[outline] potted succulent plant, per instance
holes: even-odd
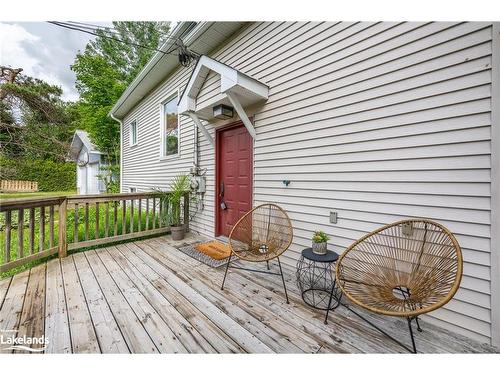
[[[330,238],[325,232],[321,231],[315,231],[313,236],[312,239],[312,251],[317,254],[322,254],[320,255],[326,254],[327,248],[327,243]]]

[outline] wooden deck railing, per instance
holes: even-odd
[[[163,204],[159,193],[151,192],[147,193],[113,194],[8,200],[0,203],[0,273],[36,260],[58,253],[59,257],[65,257],[69,251],[147,236],[169,233],[170,229],[164,219],[168,205]],[[189,194],[185,193],[183,204],[184,224],[189,231]]]

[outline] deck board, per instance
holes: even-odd
[[[47,263],[46,282],[45,327],[45,334],[48,340],[47,347],[45,353],[71,353],[71,341],[65,293],[63,284],[62,271],[59,259],[53,259]]]
[[[24,302],[24,299],[30,274],[30,270],[27,270],[13,276],[13,277],[3,303],[2,308],[0,311],[0,332],[5,339],[9,337],[16,337],[18,329]],[[0,353],[5,353],[10,345],[7,343],[0,343]]]
[[[272,349],[259,340],[251,333],[242,327],[231,317],[227,315],[186,283],[161,263],[162,256],[155,252],[152,248],[145,244],[141,244],[142,253],[147,263],[158,273],[179,293],[191,301],[194,306],[208,319],[212,320],[219,328],[225,332],[247,352],[262,353],[273,353]]]
[[[108,304],[97,282],[84,254],[78,252],[74,257],[75,264],[78,271],[80,281],[85,294],[93,324],[100,344],[100,348],[103,353],[129,353],[128,347]]]
[[[182,244],[176,243],[168,236],[133,242],[74,254],[60,260],[55,259],[9,278],[0,280],[0,330],[10,330],[7,334],[35,336],[45,334],[49,341],[45,353],[173,353],[177,352],[202,353],[405,353],[404,349],[374,329],[344,307],[340,307],[330,314],[328,325],[323,324],[324,313],[310,308],[303,303],[296,285],[294,270],[287,266],[284,270],[291,303],[286,304],[280,277],[271,275],[257,274],[239,270],[230,270],[224,290],[220,289],[225,267],[211,268],[178,251],[175,247],[201,239],[190,234]],[[423,322],[424,332],[415,334],[419,352],[446,353],[493,352],[494,348]],[[400,340],[410,344],[405,321],[378,315],[355,309],[360,313],[383,327]],[[277,271],[277,262],[271,262],[272,269]]]
[[[142,258],[138,257],[134,252],[128,250],[127,248],[133,248],[137,245],[133,243],[129,243],[119,248],[121,253],[129,259],[151,283],[172,305],[196,330],[206,338],[218,353],[233,353],[244,352],[242,348],[221,330],[210,320],[206,319],[190,301],[180,294],[158,274],[144,262]]]
[[[123,295],[134,312],[155,344],[160,353],[183,353],[187,352],[186,348],[181,343],[167,324],[139,290],[128,277],[127,275],[113,259],[105,249],[100,249],[95,251],[102,263],[108,270],[111,277],[121,291]]]
[[[62,258],[61,262],[63,278],[63,282],[66,298],[68,313],[70,333],[72,345],[72,349],[74,353],[101,353],[95,330],[90,314],[87,303],[74,262],[74,256]]]
[[[32,269],[30,273],[30,277],[27,286],[17,335],[20,337],[40,337],[44,334],[45,300],[46,263]],[[36,344],[26,345],[35,350],[41,350],[45,345],[38,343]]]
[[[131,352],[136,353],[158,353],[158,350],[143,326],[114,282],[106,269],[102,264],[94,251],[87,251],[85,255],[91,267],[103,293],[116,320]]]
[[[144,296],[151,305],[168,325],[182,345],[190,352],[198,351],[201,348],[204,352],[211,353],[217,352],[204,337],[196,330],[149,281],[145,276],[141,274],[137,268],[125,257],[121,253],[117,248],[111,248],[107,251],[122,268],[139,290],[141,290]]]
[[[6,295],[11,281],[13,279],[10,277],[6,277],[8,278],[0,279],[0,309],[1,309]]]

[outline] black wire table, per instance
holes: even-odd
[[[329,311],[338,307],[340,303],[341,291],[336,285],[335,272],[335,264],[339,257],[337,253],[327,250],[326,254],[322,255],[314,253],[311,248],[307,248],[302,251],[300,259],[298,260],[296,274],[297,284],[301,292],[303,301],[309,306],[318,309],[326,311],[326,319]],[[327,319],[324,320],[326,325]]]

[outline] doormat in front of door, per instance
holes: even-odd
[[[203,263],[215,268],[222,266],[227,264],[228,258],[230,256],[231,250],[229,245],[219,241],[210,241],[208,242],[191,244],[191,245],[179,248],[179,250],[193,258]]]

